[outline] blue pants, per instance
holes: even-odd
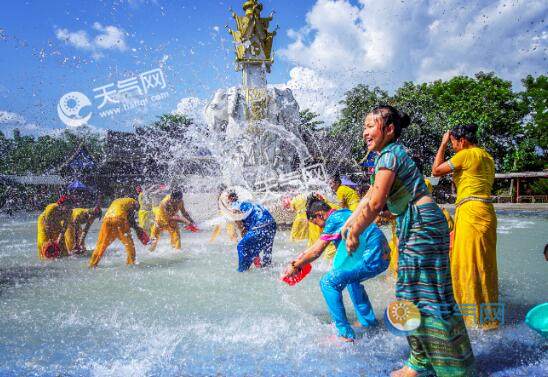
[[[377,321],[366,291],[360,282],[374,277],[386,270],[390,262],[386,260],[378,259],[373,263],[366,261],[350,270],[340,269],[334,269],[324,275],[320,281],[320,286],[328,307],[331,316],[334,321],[340,337],[355,339],[355,334],[347,319],[342,296],[342,291],[347,287],[352,302],[357,315],[358,321],[365,327],[376,325]]]
[[[261,263],[263,267],[271,264],[271,258],[274,239],[276,232],[276,223],[271,223],[267,225],[256,229],[249,230],[240,241],[237,246],[239,261],[238,271],[243,272],[249,269],[252,263],[254,258],[258,256],[262,251],[262,258]]]

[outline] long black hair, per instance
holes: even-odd
[[[450,134],[452,136],[456,139],[459,140],[463,138],[469,142],[473,144],[478,144],[477,131],[478,133],[478,126],[472,123],[471,124],[463,125],[456,126],[451,129]]]
[[[405,113],[398,110],[394,107],[389,105],[381,105],[374,108],[371,112],[373,115],[381,117],[383,124],[383,129],[392,123],[394,126],[394,140],[399,138],[403,129],[409,127],[410,123],[410,117]]]

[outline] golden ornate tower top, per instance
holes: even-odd
[[[243,4],[244,16],[239,16],[232,10],[232,16],[236,22],[237,30],[233,30],[227,27],[233,38],[235,43],[237,70],[243,70],[246,65],[264,65],[267,72],[270,72],[270,67],[273,63],[272,47],[273,41],[276,31],[269,32],[268,27],[273,17],[273,13],[267,17],[261,17],[261,12],[264,6],[257,0],[248,0]]]

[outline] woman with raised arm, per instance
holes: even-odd
[[[494,181],[495,168],[492,156],[477,145],[477,126],[473,124],[458,126],[445,133],[437,153],[432,170],[433,176],[441,176],[452,173],[457,192],[453,248],[450,256],[452,281],[455,299],[459,305],[469,313],[465,318],[466,325],[487,329],[494,329],[498,327],[498,275],[496,255],[497,219],[491,200],[491,192]],[[448,160],[444,162],[445,150],[450,140],[456,154]]]
[[[363,136],[369,151],[380,152],[376,162],[373,184],[343,228],[341,233],[347,236],[347,247],[351,252],[358,247],[360,233],[373,222],[385,205],[397,218],[399,242],[398,276],[396,286],[396,298],[414,304],[421,313],[420,323],[416,329],[406,334],[410,349],[410,355],[404,367],[391,373],[391,377],[412,377],[431,374],[439,376],[474,376],[474,358],[465,325],[454,301],[449,264],[449,233],[446,219],[440,209],[430,196],[423,176],[403,146],[397,141],[403,129],[410,125],[409,117],[391,106],[379,106],[366,116]]]

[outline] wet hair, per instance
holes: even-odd
[[[341,178],[339,173],[335,173],[330,176],[330,181],[331,181],[338,183],[342,183]]]
[[[232,191],[228,193],[227,198],[230,200],[238,201],[236,200],[238,200],[238,196],[236,192],[234,191]]]
[[[383,122],[383,129],[392,123],[394,126],[394,140],[399,138],[403,129],[409,127],[410,123],[410,117],[405,113],[398,110],[394,107],[389,105],[381,105],[374,108],[371,112],[373,115],[381,118]]]
[[[182,196],[182,191],[178,190],[173,190],[170,195],[172,200],[181,200],[183,195]]]
[[[478,142],[477,134],[478,130],[478,126],[472,123],[471,124],[455,126],[450,131],[450,135],[454,137],[455,139],[459,140],[463,138],[469,142],[473,144],[477,144]]]
[[[331,210],[331,207],[321,198],[315,194],[311,194],[307,199],[306,210],[306,215],[308,220],[311,220],[315,218],[317,212],[323,211],[327,212]]]

